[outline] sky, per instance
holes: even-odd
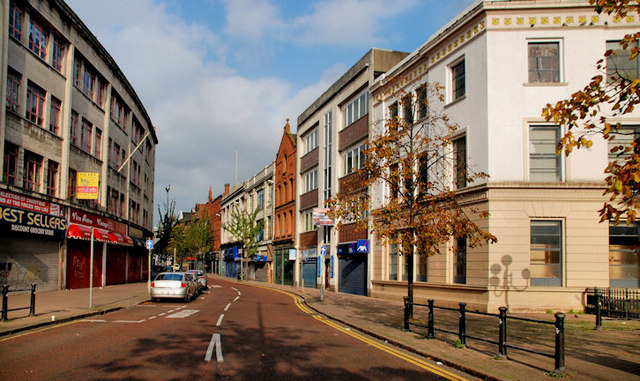
[[[412,52],[454,17],[468,7],[473,0],[197,0],[65,0],[112,56],[136,91],[154,124],[158,140],[155,166],[154,219],[158,220],[158,205],[164,210],[167,197],[166,188],[170,186],[169,198],[176,201],[177,210],[189,211],[198,203],[206,202],[210,186],[215,197],[223,192],[225,183],[241,183],[271,163],[275,158],[287,118],[294,133],[297,118],[311,103],[372,47]]]

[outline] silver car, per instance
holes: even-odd
[[[202,270],[188,270],[187,273],[189,273],[193,274],[198,283],[198,291],[201,292],[208,289],[208,282],[207,278]]]
[[[150,295],[151,299],[172,298],[183,299],[186,303],[197,296],[197,282],[193,275],[193,274],[181,272],[163,272],[158,274],[151,284]]]

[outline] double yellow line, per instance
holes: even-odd
[[[410,355],[398,349],[385,345],[377,341],[358,333],[352,331],[334,322],[315,312],[305,305],[298,296],[285,291],[264,287],[260,287],[282,293],[292,297],[297,307],[305,313],[310,315],[315,319],[335,329],[385,352],[415,365],[420,368],[450,380],[462,381],[466,379],[421,359]]]

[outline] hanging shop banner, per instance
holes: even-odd
[[[334,222],[328,215],[330,209],[326,208],[314,208],[312,212],[312,218],[314,226],[333,226]]]
[[[99,174],[100,173],[83,172],[77,172],[77,199],[83,199],[98,200]]]
[[[20,232],[58,238],[63,238],[67,227],[67,223],[64,213],[64,208],[59,205],[40,200],[6,191],[0,191],[0,227],[3,231],[12,232]]]

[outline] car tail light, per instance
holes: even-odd
[[[154,285],[155,282],[151,282],[151,287],[155,287],[155,283]]]
[[[181,283],[181,288],[185,288],[186,286],[184,282]]]

